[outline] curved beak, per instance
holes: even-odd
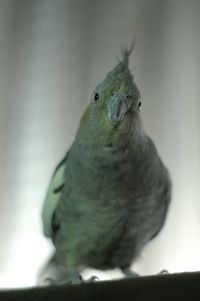
[[[118,93],[114,93],[111,97],[110,101],[108,105],[108,115],[110,123],[114,126],[116,126],[123,120],[125,115],[129,109],[129,103],[126,95]]]

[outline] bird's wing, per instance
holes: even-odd
[[[55,170],[50,183],[45,199],[42,211],[43,231],[45,236],[48,237],[52,237],[52,219],[54,212],[57,207],[63,187],[64,187],[64,176],[65,166],[67,158],[67,154],[63,160],[59,163]]]

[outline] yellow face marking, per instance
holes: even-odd
[[[87,122],[89,118],[90,108],[89,105],[83,114],[81,120],[81,124],[83,124],[87,123]]]
[[[119,91],[120,93],[124,94],[126,90],[126,86],[124,81],[122,81]]]

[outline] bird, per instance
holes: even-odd
[[[133,43],[130,48],[124,47],[122,51],[122,58],[117,64],[97,86],[92,95],[91,100],[82,117],[72,145],[56,168],[52,177],[45,199],[42,211],[42,216],[44,235],[52,240],[55,247],[55,261],[66,270],[68,280],[78,275],[81,267],[88,267],[102,270],[118,268],[127,276],[135,274],[130,268],[131,264],[135,262],[146,244],[152,240],[161,230],[165,222],[171,199],[171,182],[169,172],[162,161],[158,152],[152,140],[146,133],[142,124],[141,111],[141,95],[129,66],[129,58],[134,47]]]

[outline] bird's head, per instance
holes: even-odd
[[[113,70],[109,72],[105,79],[97,86],[93,93],[91,102],[82,117],[78,133],[81,133],[83,139],[90,143],[103,146],[104,147],[122,145],[127,142],[134,127],[138,127],[137,120],[138,120],[141,102],[140,99],[140,93],[133,79],[133,76],[129,69],[129,58],[133,47],[129,49],[124,49],[122,52],[123,59],[115,66]]]

